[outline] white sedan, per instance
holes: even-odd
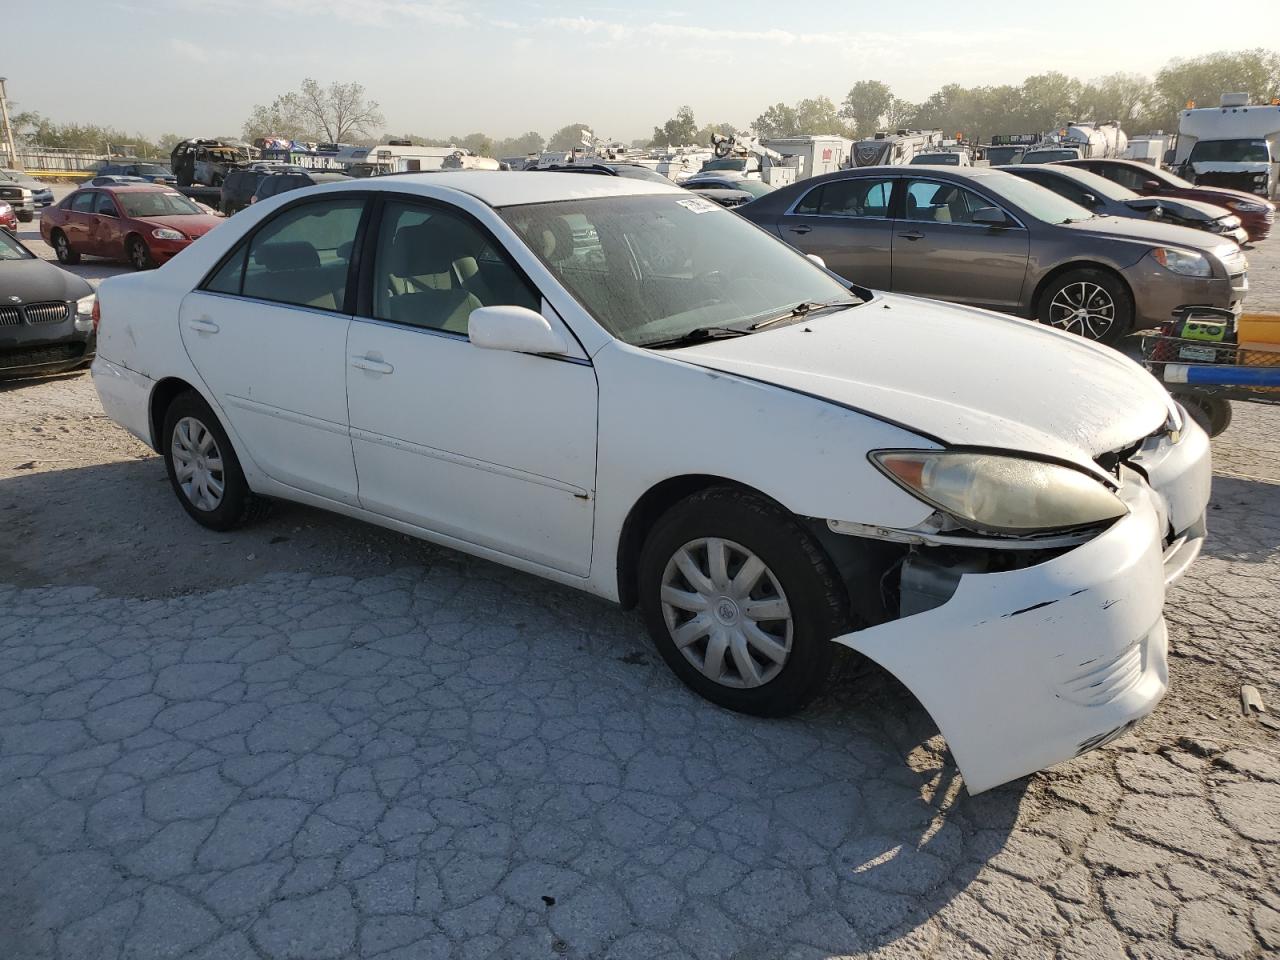
[[[640,609],[661,655],[686,684],[717,705],[774,716],[800,709],[824,684],[838,643],[876,660],[909,688],[937,722],[972,793],[1085,752],[1117,736],[1153,709],[1167,688],[1165,589],[1199,553],[1210,480],[1208,440],[1146,372],[1109,349],[1016,318],[853,287],[742,219],[687,191],[636,180],[550,173],[459,172],[360,180],[292,192],[256,205],[155,271],[102,283],[95,381],[108,414],[163,455],[178,500],[195,521],[221,531],[262,515],[273,497],[311,504],[466,551]]]

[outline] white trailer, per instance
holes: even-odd
[[[447,158],[459,152],[460,148],[456,146],[436,147],[418,146],[403,142],[392,142],[368,148],[355,147],[340,151],[337,158],[352,176],[367,176],[406,172],[441,170]]]
[[[1177,146],[1174,165],[1181,175],[1195,183],[1241,190],[1269,199],[1280,199],[1280,104],[1250,105],[1248,94],[1223,94],[1219,108],[1188,108],[1180,113]]]
[[[854,167],[886,165],[909,164],[917,153],[937,151],[944,139],[942,130],[899,130],[894,133],[877,132],[873,138],[857,141],[852,144],[849,154],[849,165]]]
[[[762,145],[782,155],[785,164],[790,158],[796,158],[796,179],[804,179],[838,170],[845,166],[853,141],[837,135],[813,135],[770,139],[761,141]]]

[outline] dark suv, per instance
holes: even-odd
[[[317,171],[313,172],[267,173],[260,180],[250,202],[257,202],[282,193],[314,185],[349,179],[346,174],[336,172]]]
[[[219,206],[220,210],[224,215],[229,216],[247,207],[252,201],[262,179],[267,175],[266,171],[251,169],[233,169],[228,172],[223,181]]]

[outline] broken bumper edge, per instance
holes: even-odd
[[[1162,611],[1167,581],[1157,498],[1145,484],[1131,504],[1131,513],[1096,538],[1046,562],[1020,570],[964,575],[950,601],[931,610],[834,639],[870,658],[896,676],[924,706],[945,737],[971,795],[1072,758],[1112,740],[1153,711],[1168,687],[1167,630]],[[1177,550],[1178,574],[1195,557]]]

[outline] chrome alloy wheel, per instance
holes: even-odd
[[[791,654],[794,624],[786,596],[776,577],[754,553],[733,541],[717,538],[702,538],[685,543],[668,561],[662,580],[660,601],[663,615],[672,640],[688,661],[710,680],[727,687],[750,688],[766,684],[779,674]]]
[[[216,510],[223,500],[225,479],[222,457],[213,434],[203,423],[192,417],[184,417],[175,424],[170,446],[170,451],[178,484],[189,501],[198,509],[206,512]]]
[[[1079,334],[1093,340],[1101,340],[1116,321],[1116,305],[1110,293],[1098,284],[1082,281],[1068,284],[1058,291],[1050,304],[1049,315],[1050,324],[1066,331]]]

